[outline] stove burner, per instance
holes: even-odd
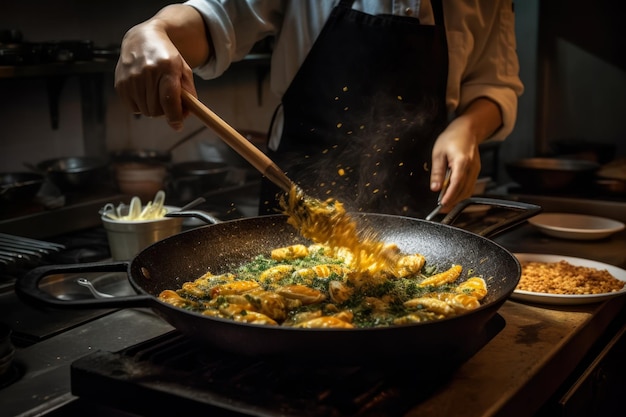
[[[103,227],[97,227],[92,229],[76,232],[56,238],[55,241],[64,245],[66,249],[57,253],[50,257],[51,264],[69,264],[101,261],[111,257],[106,232]]]
[[[23,374],[13,361],[15,350],[11,340],[12,329],[7,325],[0,322],[0,389],[1,389],[17,381]]]
[[[19,365],[13,362],[0,374],[0,390],[5,388],[20,380],[24,374],[24,370],[18,366]],[[0,362],[2,362],[2,359],[0,359]]]
[[[162,404],[167,403],[171,409],[180,409],[188,413],[214,411],[234,416],[253,415],[293,417],[319,416],[344,417],[358,415],[401,415],[425,399],[447,381],[455,370],[502,330],[505,324],[502,316],[496,315],[488,324],[477,346],[472,346],[456,357],[437,358],[435,353],[432,357],[416,360],[408,356],[401,366],[392,366],[388,363],[373,363],[355,366],[307,365],[307,358],[298,364],[243,357],[215,350],[174,331],[118,352],[99,351],[75,361],[71,368],[72,393],[87,401],[142,415],[160,415]]]

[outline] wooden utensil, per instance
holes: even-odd
[[[231,126],[208,108],[189,92],[182,90],[182,96],[183,102],[191,112],[197,116],[203,123],[216,132],[218,136],[240,155],[245,159],[261,173],[287,193],[291,190],[293,183],[279,167],[259,149],[257,148]]]
[[[395,255],[390,255],[386,250],[384,245],[373,238],[362,239],[356,231],[357,227],[353,220],[345,211],[341,204],[337,205],[324,203],[305,195],[299,188],[298,192],[289,198],[289,205],[285,207],[284,212],[290,216],[290,220],[303,236],[308,238],[317,243],[322,242],[332,247],[346,247],[356,254],[369,254],[365,257],[358,256],[354,263],[357,270],[365,270],[371,267],[384,268],[396,262]],[[276,164],[233,128],[207,108],[191,94],[183,90],[182,98],[185,105],[223,140],[271,181],[288,194],[297,189],[294,184]],[[364,236],[376,236],[375,232],[361,231]]]

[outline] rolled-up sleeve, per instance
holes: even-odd
[[[283,16],[281,0],[257,1],[225,0],[189,0],[184,3],[195,8],[203,16],[211,43],[213,52],[209,61],[194,69],[195,73],[201,77],[207,79],[219,77],[232,63],[245,57],[256,43],[268,36],[276,34]]]
[[[455,2],[456,8],[445,15],[448,34],[450,69],[448,84],[448,110],[460,115],[476,98],[485,97],[496,103],[500,108],[503,122],[501,126],[488,140],[504,140],[511,132],[516,122],[518,97],[523,93],[523,85],[519,77],[519,64],[516,48],[514,21],[514,14],[511,0],[467,1]]]

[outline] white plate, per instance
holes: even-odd
[[[575,214],[561,213],[541,213],[529,219],[528,222],[539,229],[543,233],[550,236],[567,239],[584,240],[595,240],[605,238],[624,229],[625,227],[624,223],[611,219],[601,217]]]
[[[516,288],[510,297],[515,300],[535,303],[557,305],[576,305],[593,303],[603,301],[619,295],[626,294],[626,287],[616,292],[586,295],[570,295],[542,293],[518,290]],[[617,279],[626,282],[626,270],[608,264],[586,259],[557,255],[543,254],[515,253],[515,255],[520,262],[524,261],[545,262],[558,262],[563,260],[575,266],[582,266],[589,267],[601,270],[606,270]]]

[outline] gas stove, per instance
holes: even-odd
[[[226,412],[233,416],[281,416],[285,417],[330,416],[342,417],[352,416],[401,415],[441,386],[458,366],[478,351],[504,327],[504,321],[499,315],[489,322],[476,345],[469,347],[456,357],[448,357],[441,361],[404,359],[401,364],[378,363],[375,357],[367,364],[341,366],[315,362],[314,358],[303,358],[300,362],[255,359],[218,351],[174,331],[168,333],[119,351],[98,351],[73,362],[71,369],[72,392],[83,401],[144,416],[159,415],[164,401],[173,410],[183,410],[188,413]],[[105,397],[101,396],[102,391],[109,394]]]

